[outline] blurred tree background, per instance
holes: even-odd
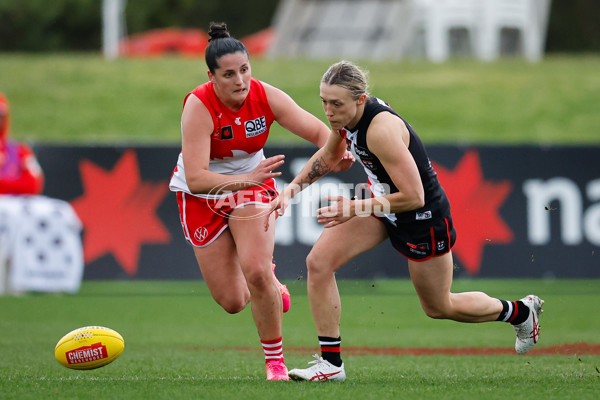
[[[0,0],[0,51],[21,51],[28,52],[51,51],[97,51],[101,49],[102,31],[102,0]],[[270,26],[274,13],[280,0],[253,0],[249,1],[231,0],[128,0],[126,5],[127,33],[132,34],[158,28],[175,27],[208,29],[209,22],[227,22],[233,36],[240,38]]]
[[[101,47],[101,35],[102,27],[101,12],[102,0],[0,0],[0,51],[18,51],[28,52],[99,51]],[[132,34],[153,29],[170,27],[207,29],[210,21],[226,21],[233,35],[238,38],[254,33],[270,25],[279,0],[127,0],[126,14],[128,34]],[[546,48],[547,52],[600,52],[600,0],[553,0],[548,30]]]

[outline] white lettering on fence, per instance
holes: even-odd
[[[529,242],[534,245],[545,245],[549,243],[552,237],[551,220],[552,212],[558,212],[560,217],[560,235],[562,242],[566,245],[580,245],[586,238],[591,244],[600,245],[600,203],[590,206],[587,210],[583,210],[583,194],[576,183],[566,177],[555,177],[547,180],[535,179],[526,180],[523,185],[523,191],[526,197],[527,207],[527,225]],[[593,201],[600,200],[600,178],[587,183],[586,193],[588,200]]]

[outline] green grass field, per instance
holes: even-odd
[[[584,56],[549,56],[540,63],[531,64],[519,59],[510,59],[488,64],[467,60],[458,60],[439,65],[423,62],[372,62],[353,60],[370,72],[371,92],[391,103],[413,126],[426,143],[563,144],[600,144],[600,114],[597,110],[600,99],[600,55]],[[202,59],[169,58],[151,59],[121,59],[114,62],[106,61],[98,55],[55,54],[33,55],[1,53],[0,58],[0,89],[11,99],[13,115],[13,138],[33,142],[91,143],[180,143],[179,119],[184,95],[197,85],[206,81],[206,67]],[[336,60],[325,61],[252,59],[253,75],[286,91],[304,108],[325,121],[318,94],[318,81],[329,65]],[[270,143],[285,143],[301,141],[278,126],[273,126]]]
[[[600,392],[600,355],[404,356],[345,356],[348,382],[320,384],[285,382],[266,383],[261,351],[249,309],[237,315],[226,315],[211,298],[203,282],[86,281],[77,295],[30,294],[19,297],[0,297],[0,399],[287,399],[503,399],[522,397],[541,399],[598,399]],[[479,143],[484,144],[579,144],[600,145],[600,73],[600,56],[552,56],[535,65],[516,59],[487,64],[460,59],[439,66],[423,62],[375,63],[356,61],[371,72],[372,93],[388,101],[412,124],[427,144]],[[204,60],[179,58],[103,60],[99,55],[52,54],[33,55],[1,53],[0,58],[0,90],[8,96],[12,106],[12,138],[33,143],[87,143],[180,144],[179,120],[183,95],[206,79]],[[343,346],[399,347],[513,347],[514,333],[510,326],[500,323],[470,325],[428,319],[421,310],[410,281],[402,280],[340,282],[343,304],[342,330]],[[456,280],[453,291],[483,290],[493,296],[515,300],[533,291],[546,300],[539,347],[583,342],[600,344],[600,280]],[[118,330],[127,341],[124,355],[106,367],[90,371],[73,371],[56,363],[53,352],[56,342],[70,330],[87,325],[103,325]],[[318,95],[318,80],[333,61],[281,60],[252,60],[255,76],[286,91],[303,107],[324,120]],[[293,293],[293,308],[284,318],[284,343],[288,367],[304,367],[317,350],[316,335],[306,296],[305,281],[286,282]],[[296,143],[293,137],[275,125],[269,143]],[[313,347],[314,351],[298,352],[296,347]]]
[[[266,382],[261,351],[249,309],[237,315],[228,315],[214,303],[203,282],[86,281],[77,295],[30,294],[19,297],[0,297],[0,399],[75,399],[100,398],[117,399],[286,399],[331,398],[356,399],[503,399],[527,396],[542,399],[596,399],[599,393],[600,359],[599,355],[399,356],[344,356],[349,380],[343,383]],[[513,329],[504,323],[466,324],[428,319],[421,310],[410,281],[404,280],[340,281],[343,304],[342,328],[343,346],[402,347],[512,347],[515,343]],[[514,299],[534,291],[546,300],[539,348],[577,342],[600,343],[600,320],[597,316],[600,302],[600,282],[592,280],[469,280],[455,281],[453,291],[482,290],[493,296]],[[70,330],[87,325],[104,325],[120,331],[127,345],[121,357],[106,367],[89,371],[68,370],[55,361],[53,352],[56,341]],[[284,343],[289,367],[303,367],[317,351],[315,331],[309,309],[304,281],[287,282],[293,296],[292,310],[284,317]],[[315,348],[310,351],[293,350],[299,346]]]

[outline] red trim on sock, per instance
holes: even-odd
[[[518,305],[516,301],[511,303],[513,303],[513,315],[509,318],[508,322],[511,323],[515,319],[518,314]]]
[[[321,351],[324,352],[339,353],[341,352],[341,348],[339,347],[321,346]]]
[[[276,339],[270,340],[259,340],[264,344],[275,344],[281,341],[282,341],[282,336]]]

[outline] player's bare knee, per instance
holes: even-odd
[[[422,307],[424,311],[427,316],[433,319],[448,319],[448,313],[442,308],[441,308],[434,306],[430,306],[422,305]]]
[[[250,299],[245,299],[241,297],[234,299],[233,298],[223,299],[221,301],[217,301],[220,306],[229,314],[236,314],[244,310]]]
[[[307,269],[308,273],[314,276],[318,274],[326,273],[330,273],[336,269],[335,266],[330,264],[323,256],[317,253],[313,253],[312,250],[307,257],[306,260]]]
[[[248,286],[251,290],[265,291],[272,283],[272,275],[266,274],[263,272],[258,270],[254,270],[246,273],[246,281]]]

